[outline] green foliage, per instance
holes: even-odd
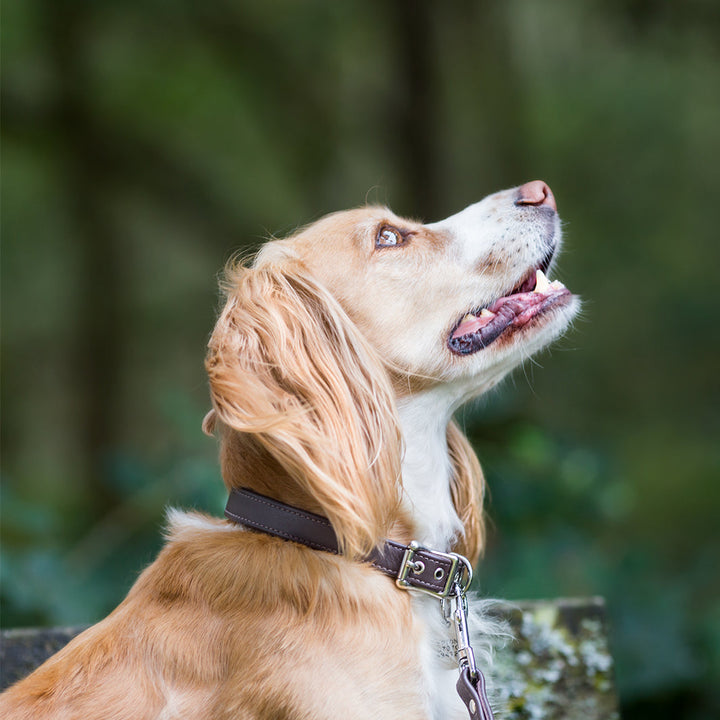
[[[492,487],[489,511],[495,527],[487,555],[480,569],[480,586],[483,592],[506,597],[541,599],[560,595],[579,596],[602,594],[607,598],[613,629],[612,645],[617,659],[617,681],[623,698],[638,698],[662,688],[664,692],[681,692],[708,680],[707,642],[699,642],[711,624],[715,610],[711,602],[698,608],[698,591],[717,592],[719,583],[712,571],[713,548],[699,548],[687,560],[684,568],[671,573],[655,538],[649,535],[629,543],[642,510],[630,482],[600,449],[580,445],[577,440],[555,439],[536,426],[512,422],[501,434],[501,442],[482,441],[486,420],[480,412],[468,424],[477,446],[486,448],[482,458]]]
[[[716,3],[565,0],[449,3],[220,0],[214,3],[23,0],[3,3],[2,356],[2,625],[83,623],[96,620],[114,606],[159,546],[164,507],[181,504],[219,514],[223,500],[214,443],[199,432],[208,401],[201,362],[216,303],[216,274],[228,256],[330,211],[371,201],[432,221],[493,191],[539,177],[551,183],[565,222],[566,249],[555,272],[585,299],[583,318],[557,348],[515,374],[515,382],[463,417],[486,470],[494,528],[481,574],[483,593],[513,598],[587,594],[607,596],[625,718],[704,717],[720,710],[714,678],[720,668],[720,623],[717,519],[720,508],[720,431],[716,272],[720,263],[715,198],[720,182],[720,13]]]

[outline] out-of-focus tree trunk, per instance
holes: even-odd
[[[399,0],[392,4],[392,40],[396,48],[399,84],[398,89],[402,100],[398,110],[396,137],[398,144],[398,154],[407,190],[408,210],[402,210],[427,219],[435,219],[439,210],[439,177],[437,140],[438,108],[437,78],[433,70],[435,54],[437,50],[433,28],[433,10],[436,6],[427,0]]]
[[[102,165],[104,139],[94,132],[88,100],[87,79],[83,46],[87,36],[87,5],[76,0],[60,3],[43,0],[43,13],[48,52],[55,70],[55,126],[64,155],[65,192],[77,235],[80,263],[75,274],[77,286],[77,307],[74,367],[78,399],[82,454],[85,459],[84,480],[88,490],[89,510],[102,515],[116,497],[108,483],[104,481],[103,459],[110,446],[114,432],[124,331],[120,310],[121,292],[121,249],[106,197],[106,170]]]

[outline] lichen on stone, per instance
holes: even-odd
[[[498,651],[494,674],[496,717],[501,720],[619,720],[619,714],[613,676],[613,662],[608,648],[604,602],[600,599],[585,600],[559,600],[544,602],[530,602],[503,608],[502,613],[509,618],[516,641]]]

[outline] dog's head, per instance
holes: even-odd
[[[383,536],[398,507],[401,445],[396,406],[396,395],[445,386],[452,406],[493,386],[510,370],[561,333],[577,311],[578,301],[561,283],[546,280],[560,242],[560,225],[552,195],[545,183],[537,182],[490,196],[441,222],[425,224],[395,216],[388,208],[368,207],[329,215],[287,239],[271,241],[263,247],[252,267],[232,266],[224,284],[227,300],[211,339],[207,364],[215,413],[224,426],[223,473],[228,485],[245,483],[261,464],[267,476],[286,474],[332,522],[347,551],[361,553]]]

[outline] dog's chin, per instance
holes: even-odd
[[[573,305],[574,295],[558,279],[550,282],[545,275],[546,266],[531,269],[523,280],[505,294],[480,307],[472,309],[457,320],[448,336],[447,345],[452,354],[463,356],[472,355],[485,351],[493,344],[507,344],[514,341],[517,336],[526,336],[545,325],[552,325],[565,308]]]
[[[525,348],[525,354],[536,351],[562,333],[576,313],[579,305],[579,299],[564,288],[543,297],[520,298],[516,300],[505,302],[496,314],[465,321],[465,332],[454,331],[448,338],[447,345],[452,354],[462,357],[468,356],[498,354],[514,346]],[[469,325],[475,326],[468,330]]]
[[[501,380],[505,374],[534,354],[540,351],[564,333],[580,309],[580,299],[557,281],[549,282],[542,274],[532,287],[533,282],[530,278],[506,295],[496,299],[477,312],[471,312],[456,321],[446,340],[446,346],[454,360],[452,364],[456,373],[467,378],[472,376],[478,385],[476,391],[482,392]]]
[[[579,310],[581,299],[566,290],[563,295],[552,302],[542,305],[542,310],[525,323],[516,328],[512,326],[507,333],[500,336],[494,345],[490,347],[490,351],[517,357],[517,362],[521,362],[535,353],[540,351],[552,342],[562,336]]]

